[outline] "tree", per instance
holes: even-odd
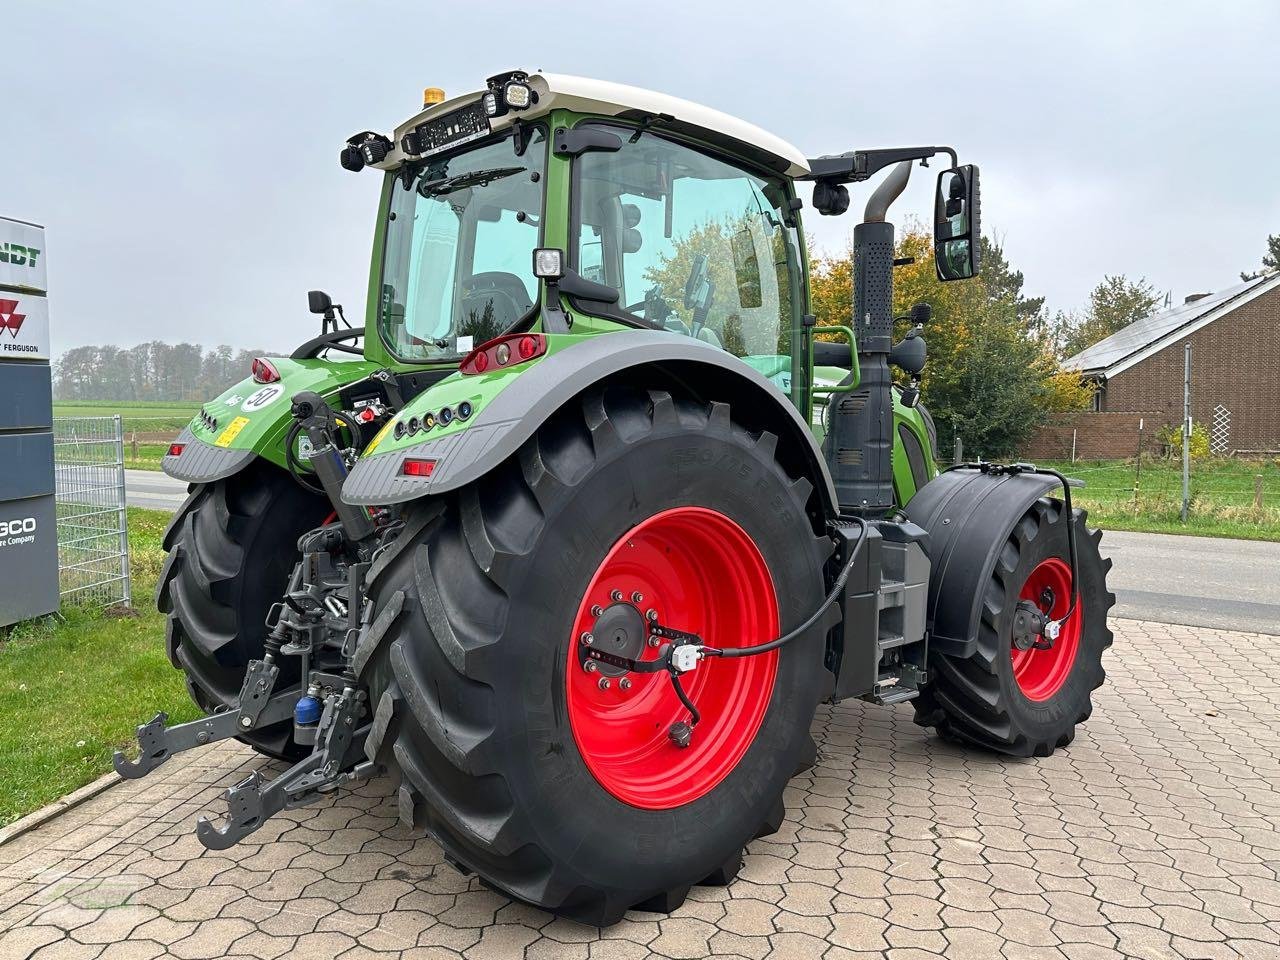
[[[1004,255],[1003,246],[983,235],[980,240],[981,274],[989,296],[998,299],[1008,299],[1020,318],[1031,325],[1043,325],[1044,297],[1030,298],[1023,296],[1024,276],[1022,272],[1013,270]]]
[[[242,349],[234,354],[231,347],[223,345],[207,350],[196,344],[186,343],[171,345],[158,340],[126,348],[109,345],[87,345],[66,350],[53,364],[54,392],[58,400],[93,400],[116,401],[154,400],[171,401],[209,399],[248,375],[252,359],[260,355],[272,355],[271,351]]]
[[[1240,275],[1243,282],[1259,278],[1269,273],[1280,271],[1280,235],[1269,235],[1267,239],[1267,249],[1262,258],[1262,270],[1251,273],[1243,272]]]
[[[1134,322],[1151,314],[1165,297],[1143,278],[1134,282],[1122,275],[1108,275],[1090,292],[1088,304],[1082,312],[1059,312],[1053,325],[1058,355],[1064,358],[1071,357]]]

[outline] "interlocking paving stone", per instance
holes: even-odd
[[[960,750],[913,726],[910,709],[850,703],[820,708],[813,730],[821,748],[818,763],[787,789],[788,819],[777,835],[752,843],[740,878],[728,888],[697,888],[672,916],[636,912],[606,931],[581,926],[498,896],[446,864],[437,847],[400,827],[388,783],[374,782],[313,807],[287,811],[232,851],[207,852],[192,834],[197,813],[216,813],[218,792],[263,762],[239,744],[220,744],[171,761],[146,780],[121,784],[0,847],[0,960],[147,960],[163,956],[374,960],[630,960],[714,957],[912,960],[1102,960],[1115,957],[1280,959],[1280,662],[1268,637],[1121,620],[1093,715],[1071,747],[1046,760],[1006,760]]]

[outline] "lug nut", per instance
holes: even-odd
[[[591,660],[587,660],[583,665],[584,670],[589,673],[593,673],[597,671],[597,665],[595,661]]]
[[[631,594],[631,600],[634,604],[638,605],[643,602],[644,598],[642,594],[638,591]]]
[[[598,685],[601,690],[608,690],[610,687],[610,682],[609,678],[601,676],[598,681]]]
[[[658,619],[658,614],[656,610],[651,608],[646,613],[646,618],[651,622],[656,622]]]
[[[580,640],[583,645],[590,646],[594,644],[594,636],[589,632],[585,632],[581,634]]]
[[[648,639],[648,646],[654,648],[658,648],[661,644],[661,639],[657,636],[651,635]]]
[[[592,616],[597,618],[601,616],[604,611],[603,607],[597,604],[592,606],[591,611]]]
[[[632,686],[632,681],[628,678],[625,677],[619,680],[619,688],[624,691],[630,690]]]
[[[623,592],[619,590],[615,590],[611,592],[611,599],[616,602],[623,601]]]

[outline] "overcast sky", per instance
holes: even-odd
[[[342,171],[336,156],[347,135],[366,128],[388,130],[416,111],[426,84],[457,93],[479,88],[487,75],[513,68],[573,73],[654,88],[731,112],[783,136],[809,155],[872,147],[946,143],[982,168],[984,224],[1052,310],[1076,307],[1105,272],[1143,276],[1176,298],[1237,283],[1239,270],[1258,266],[1267,233],[1280,233],[1280,179],[1272,168],[1280,145],[1280,3],[1044,2],[761,4],[739,0],[448,4],[366,3],[70,4],[0,0],[4,53],[0,82],[0,213],[46,224],[54,350],[89,342],[133,343],[152,338],[287,349],[314,332],[304,292],[321,287],[349,306],[364,304],[378,177]],[[848,215],[830,220],[807,210],[806,226],[822,247],[842,248],[868,191],[859,187]],[[928,213],[931,184],[919,174],[894,213]]]

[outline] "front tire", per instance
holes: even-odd
[[[1070,568],[1066,510],[1059,499],[1041,498],[1031,505],[1013,528],[986,579],[975,652],[967,658],[930,654],[930,681],[915,702],[917,724],[934,728],[946,739],[1012,756],[1047,756],[1073,742],[1077,725],[1088,719],[1092,710],[1092,693],[1105,679],[1101,656],[1113,642],[1106,616],[1116,597],[1107,590],[1106,575],[1112,563],[1099,554],[1100,531],[1088,530],[1085,510],[1073,510],[1079,579],[1077,610],[1064,621],[1061,635],[1051,650],[1017,650],[1012,642],[1012,620],[1018,600],[1031,600],[1056,619],[1069,610]]]
[[[553,416],[510,462],[473,486],[410,508],[406,530],[370,572],[377,647],[361,669],[377,711],[367,751],[402,772],[401,815],[436,838],[449,859],[516,898],[594,925],[613,923],[631,906],[672,910],[692,884],[732,879],[747,841],[779,828],[785,783],[814,756],[809,729],[817,702],[831,690],[818,628],[771,656],[701,663],[685,683],[704,716],[684,751],[667,740],[667,728],[683,711],[665,675],[634,675],[625,693],[614,676],[607,690],[576,656],[586,624],[610,619],[617,629],[600,629],[599,643],[629,645],[649,608],[662,612],[663,622],[725,647],[764,642],[805,619],[823,598],[822,566],[831,542],[815,534],[805,511],[813,487],[786,474],[774,457],[775,436],[751,434],[732,420],[728,406],[674,400],[669,394],[616,388],[593,394]],[[638,658],[657,656],[640,637]]]

